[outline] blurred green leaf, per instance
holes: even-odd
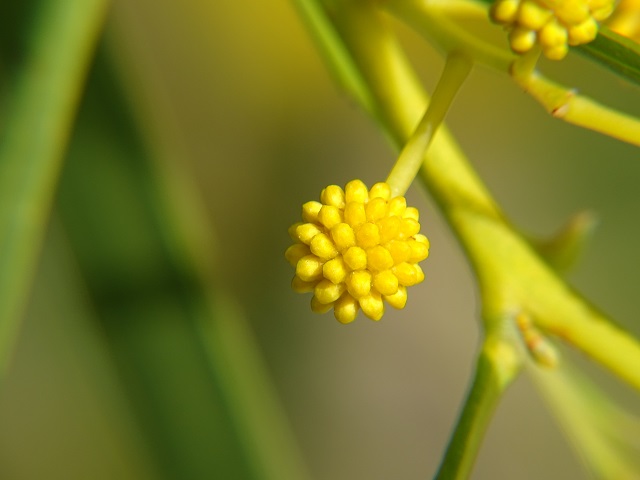
[[[197,214],[202,210],[189,193],[194,190],[185,167],[174,158],[152,155],[139,127],[109,61],[102,51],[92,74],[61,186],[59,204],[63,221],[85,277],[131,401],[142,422],[146,435],[167,478],[300,479],[306,477],[256,347],[240,316],[225,302],[225,292],[214,291],[211,255],[200,248],[214,243],[207,235],[208,219]]]
[[[0,477],[9,479],[86,480],[154,480],[162,477],[151,461],[149,452],[117,377],[112,358],[83,286],[76,264],[60,224],[55,218],[46,237],[33,288],[33,293],[12,361],[0,394]]]
[[[578,51],[588,57],[600,63],[611,71],[632,82],[640,85],[640,45],[634,41],[620,35],[612,31],[605,26],[601,26],[597,37],[593,42],[580,46]]]
[[[103,20],[107,4],[107,0],[55,0],[37,3],[36,16],[24,25],[29,34],[26,44],[26,56],[15,76],[8,81],[7,108],[6,113],[0,124],[4,126],[0,136],[0,376],[4,374],[28,294],[49,213],[61,163],[79,99],[82,92],[85,76]]]
[[[558,369],[541,369],[537,366],[530,364],[528,369],[560,425],[585,464],[598,478],[634,479],[640,469],[640,418],[618,405],[612,395],[587,377],[582,371],[572,364],[568,357],[564,355]]]

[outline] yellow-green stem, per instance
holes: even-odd
[[[401,151],[397,161],[389,175],[386,181],[390,186],[392,197],[404,195],[420,170],[425,155],[440,125],[443,121],[457,93],[467,77],[473,65],[472,59],[463,53],[453,52],[448,55],[444,70],[425,113],[414,133]]]
[[[611,109],[585,97],[577,95],[574,90],[568,89],[549,80],[530,67],[530,59],[524,57],[514,63],[511,69],[511,76],[517,84],[533,97],[554,117],[569,123],[601,133],[636,146],[640,146],[640,121],[634,117]]]
[[[443,2],[426,0],[395,0],[384,2],[383,7],[392,14],[411,27],[444,52],[458,51],[463,52],[472,57],[477,64],[487,66],[505,73],[516,56],[506,48],[502,48],[473,33],[462,25],[456,22],[456,17],[451,15],[458,13],[467,18],[480,19],[484,20],[488,18],[486,6],[478,3],[461,0],[452,0]]]
[[[485,341],[477,361],[472,385],[467,397],[462,411],[436,476],[436,480],[460,480],[469,478],[486,430],[495,409],[503,393],[521,369],[521,362],[515,345],[496,331],[496,335],[490,335]]]
[[[627,333],[596,313],[551,270],[503,217],[490,195],[472,170],[444,125],[434,138],[421,171],[421,177],[460,240],[478,277],[484,308],[494,309],[497,316],[501,312],[527,310],[539,326],[579,348],[636,388],[640,390],[640,343]],[[374,98],[376,117],[398,146],[402,145],[409,139],[420,116],[425,110],[425,95],[392,35],[378,12],[370,4],[344,1],[334,5],[336,26],[357,65],[361,75],[367,82]]]

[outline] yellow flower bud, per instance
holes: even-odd
[[[397,292],[392,295],[387,295],[383,297],[386,302],[393,307],[397,309],[402,309],[405,307],[407,300],[407,290],[405,286],[399,286]]]
[[[291,246],[287,249],[285,253],[285,257],[291,265],[295,267],[299,260],[303,257],[312,254],[308,246],[304,244],[297,243]]]
[[[366,216],[368,222],[375,222],[382,219],[387,216],[388,208],[387,201],[380,197],[376,197],[369,201],[365,208]]]
[[[319,212],[322,206],[320,202],[315,201],[311,201],[304,204],[302,208],[302,217],[305,222],[317,222]]]
[[[322,259],[327,260],[334,258],[338,253],[335,245],[330,237],[324,233],[320,233],[313,238],[310,244],[310,249],[312,253]]]
[[[408,239],[419,233],[420,229],[420,223],[410,218],[408,219],[403,219],[400,227],[399,238],[404,239]]]
[[[321,193],[321,200],[322,204],[336,207],[340,209],[344,209],[345,203],[345,194],[341,187],[334,185],[332,185],[325,188]]]
[[[536,41],[536,33],[532,30],[519,26],[512,29],[509,34],[509,39],[512,50],[517,53],[525,53],[529,51],[535,45]]]
[[[345,289],[345,283],[335,284],[330,281],[325,279],[320,281],[315,287],[314,294],[317,299],[320,303],[326,304],[330,304],[336,301],[341,296]]]
[[[539,41],[542,46],[548,48],[567,44],[568,36],[567,30],[556,21],[550,21],[539,31]]]
[[[535,2],[529,1],[525,2],[522,2],[521,6],[518,12],[517,22],[523,27],[530,30],[538,30],[552,17],[552,12],[543,6]]]
[[[296,275],[292,281],[292,288],[295,292],[300,293],[305,293],[314,291],[315,286],[318,282],[317,281],[313,282],[306,282],[302,280]]]
[[[429,251],[429,245],[415,240],[407,242],[410,246],[411,252],[409,259],[409,263],[416,263],[420,262],[424,260],[428,257]]]
[[[353,270],[363,269],[367,267],[367,255],[364,249],[357,246],[355,246],[348,249],[344,256],[344,260],[349,267]]]
[[[395,197],[389,201],[389,216],[395,215],[396,216],[402,217],[406,209],[406,199],[403,197]]]
[[[569,45],[578,45],[590,42],[596,37],[598,29],[597,22],[593,18],[589,18],[583,22],[568,29],[568,41]]]
[[[288,233],[291,239],[295,242],[301,242],[298,236],[297,231],[298,227],[304,224],[302,222],[298,222],[291,225],[288,230]]]
[[[354,232],[350,225],[346,223],[340,223],[331,228],[331,236],[333,240],[338,251],[342,252],[355,245],[356,241]]]
[[[497,0],[492,6],[490,11],[491,17],[496,23],[505,24],[512,24],[516,19],[519,6],[519,0]]]
[[[380,234],[378,226],[376,224],[367,222],[360,226],[356,231],[356,238],[357,244],[363,248],[367,248],[372,247],[380,243]]]
[[[353,180],[346,185],[345,190],[345,200],[347,204],[353,202],[363,204],[367,202],[368,198],[368,189],[362,181],[358,180]]]
[[[418,277],[417,273],[412,264],[405,262],[398,265],[394,266],[392,270],[395,275],[398,279],[399,283],[404,286],[411,286],[418,283]]]
[[[357,226],[366,222],[365,204],[357,202],[350,202],[346,205],[344,214],[345,222],[353,227]]]
[[[403,241],[392,240],[392,241],[385,245],[385,247],[390,253],[393,259],[394,265],[396,265],[408,261],[411,255],[411,248],[407,242]]]
[[[392,267],[394,263],[393,258],[389,250],[379,245],[367,250],[367,264],[369,269],[373,271],[380,271],[388,269]]]
[[[338,224],[343,222],[343,212],[337,207],[330,205],[323,205],[318,214],[318,221],[325,227],[329,229]]]
[[[316,296],[314,295],[311,300],[310,305],[312,310],[316,313],[325,313],[329,311],[332,307],[332,305],[331,304],[327,304],[320,302]]]
[[[406,211],[403,213],[403,218],[408,219],[412,219],[416,221],[417,223],[419,220],[419,212],[417,208],[413,207],[408,207],[404,210]]]
[[[400,232],[401,222],[401,218],[397,216],[391,216],[380,219],[376,224],[378,226],[380,235],[380,243],[385,243],[389,242],[398,237]]]
[[[368,295],[359,299],[359,303],[362,310],[364,314],[368,317],[373,320],[380,320],[383,315],[384,311],[384,306],[383,301],[381,295],[377,292],[373,291]]]
[[[391,188],[387,183],[381,182],[374,185],[369,192],[369,199],[371,200],[375,198],[381,198],[387,201],[391,198]]]
[[[347,278],[346,283],[348,291],[354,298],[358,299],[366,295],[368,295],[371,289],[371,273],[367,270],[353,271]]]
[[[298,225],[295,231],[297,239],[301,242],[305,244],[309,245],[315,236],[322,232],[322,228],[316,224],[310,223],[306,223]]]
[[[308,255],[299,260],[296,266],[296,274],[302,281],[309,282],[321,279],[323,272],[323,264],[322,260],[314,255]]]
[[[323,266],[323,276],[327,279],[336,284],[339,284],[345,281],[349,271],[344,259],[340,257],[338,257],[326,262]]]
[[[373,281],[373,285],[377,291],[386,296],[392,295],[396,293],[399,287],[399,283],[397,277],[389,270],[385,270],[375,275]]]
[[[352,296],[347,293],[345,293],[340,299],[335,302],[334,307],[334,315],[337,320],[342,323],[345,324],[349,323],[355,320],[359,309],[359,304]]]

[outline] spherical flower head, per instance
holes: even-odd
[[[424,281],[424,275],[418,263],[428,257],[430,243],[425,236],[420,234],[419,214],[416,208],[407,207],[405,197],[391,197],[391,189],[387,183],[377,183],[369,190],[361,180],[352,180],[343,189],[335,185],[328,186],[321,192],[320,202],[310,201],[302,206],[302,222],[292,225],[288,232],[295,243],[287,249],[285,256],[296,271],[291,286],[299,293],[312,292],[311,309],[322,314],[332,309],[337,320],[345,324],[354,321],[360,309],[372,320],[378,320],[383,316],[386,303],[397,309],[405,308],[408,287]]]
[[[596,36],[599,27],[598,23],[610,16],[614,8],[615,0],[496,0],[492,6],[490,12],[492,20],[505,26],[508,32],[511,49],[518,54],[526,53],[537,44],[541,47],[544,54],[550,59],[559,60],[565,57],[568,52],[569,45],[575,46],[591,42]]]

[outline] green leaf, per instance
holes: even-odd
[[[577,50],[589,58],[594,60],[600,63],[613,72],[619,75],[629,81],[640,85],[640,45],[634,41],[618,34],[612,31],[605,26],[601,26],[598,36],[593,42],[580,46]]]
[[[53,0],[38,3],[37,15],[28,29],[30,34],[26,56],[20,64],[15,78],[10,79],[5,114],[1,121],[2,131],[0,135],[0,378],[4,374],[29,292],[67,141],[73,122],[77,104],[82,92],[86,73],[102,23],[108,2],[104,0]]]
[[[100,51],[90,78],[60,188],[58,202],[61,218],[109,344],[111,354],[118,364],[126,393],[161,470],[174,479],[219,478],[272,480],[309,478],[248,324],[222,290],[212,283],[216,276],[211,251],[215,242],[210,219],[204,212],[193,177],[174,143],[173,122],[158,99],[153,69],[140,67],[146,64],[140,52],[129,47],[130,36],[124,34],[109,59]]]

